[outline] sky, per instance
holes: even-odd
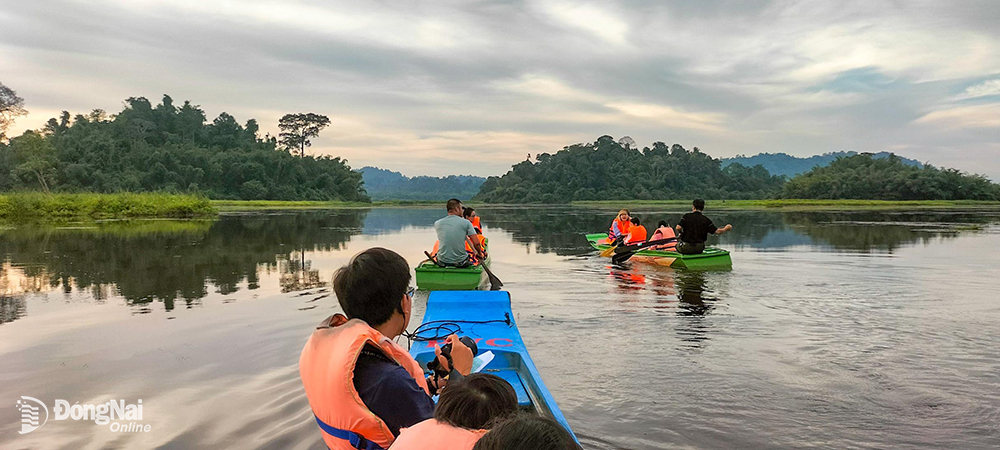
[[[553,153],[573,143],[592,142],[602,135],[631,136],[641,148],[656,141],[698,148],[715,157],[781,152],[802,156],[845,150],[864,152],[888,151],[941,166],[1000,178],[1000,1],[659,1],[596,2],[574,1],[400,1],[0,0],[0,81],[22,96],[31,115],[19,119],[8,135],[40,126],[63,110],[81,114],[96,108],[118,113],[127,97],[144,96],[157,104],[164,94],[202,106],[210,120],[222,112],[261,123],[262,132],[277,133],[277,120],[286,113],[312,112],[329,116],[332,125],[314,140],[310,153],[342,156],[356,169],[370,164],[411,175],[500,175],[529,154]]]

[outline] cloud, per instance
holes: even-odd
[[[955,130],[981,128],[987,128],[1000,129],[1000,103],[955,107],[931,112],[919,118],[915,123],[920,124],[931,124],[947,130]]]
[[[1000,95],[1000,79],[992,79],[968,87],[963,94],[958,97],[958,99],[969,99],[990,96]]]

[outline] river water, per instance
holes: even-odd
[[[480,208],[491,245],[493,268],[511,294],[518,325],[542,376],[586,449],[686,448],[1000,448],[1000,256],[1000,213],[996,210],[912,212],[708,212],[717,224],[732,223],[735,229],[714,243],[733,252],[732,271],[693,272],[635,262],[615,268],[588,247],[582,233],[604,230],[616,211],[579,208]],[[0,231],[0,448],[324,448],[297,375],[298,354],[315,324],[340,309],[328,286],[333,271],[360,250],[375,246],[393,248],[415,265],[434,241],[432,222],[441,216],[440,209],[373,208],[298,212],[227,214],[216,220],[107,222],[60,227],[8,226]],[[56,399],[83,404],[142,400],[144,431],[125,433],[91,421],[53,420],[23,435],[17,403],[25,395],[53,406]],[[634,211],[647,223],[663,218],[674,224],[684,211],[673,208]],[[419,323],[427,292],[418,293],[414,323]]]

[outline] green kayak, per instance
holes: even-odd
[[[729,251],[715,247],[707,247],[702,254],[686,255],[671,251],[653,250],[639,250],[630,260],[648,262],[677,268],[698,269],[708,269],[731,268],[732,262]],[[591,246],[598,250],[605,250],[612,246],[606,242],[608,236],[605,232],[595,234],[587,234],[586,237]]]
[[[429,260],[425,260],[415,268],[417,287],[422,290],[474,290],[486,284],[488,278],[482,267],[478,264],[466,268],[446,267],[440,267]],[[489,265],[490,261],[488,250],[488,238],[485,244],[487,256],[483,264]]]

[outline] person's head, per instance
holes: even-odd
[[[464,207],[463,210],[463,217],[467,219],[471,220],[476,216],[474,208],[470,207]]]
[[[449,214],[460,215],[462,214],[463,208],[462,202],[459,199],[453,198],[447,201],[446,205],[446,209]]]
[[[705,201],[702,199],[698,198],[693,200],[693,209],[699,211],[703,211],[705,206]]]
[[[669,224],[664,220],[660,220],[657,225],[657,228],[669,227]]]
[[[472,450],[519,450],[524,449],[547,450],[581,450],[580,446],[575,442],[570,433],[557,422],[549,418],[533,415],[521,415],[496,426],[476,443]]]
[[[626,209],[621,209],[618,214],[618,219],[623,220],[629,220],[630,216],[630,212]]]
[[[479,373],[468,375],[462,382],[448,385],[443,391],[437,404],[434,417],[439,421],[447,423],[453,426],[468,429],[488,429],[494,424],[504,420],[516,414],[518,405],[515,391],[506,381],[496,375]]]
[[[398,314],[397,320],[402,319],[402,331],[408,324],[412,300],[409,295],[410,272],[408,263],[402,256],[388,249],[376,247],[364,251],[354,256],[347,264],[336,271],[333,280],[333,288],[340,304],[349,319],[361,319],[373,327],[377,327],[388,322]]]
[[[630,221],[632,225],[640,225],[640,222],[638,218],[636,217],[632,217]]]

